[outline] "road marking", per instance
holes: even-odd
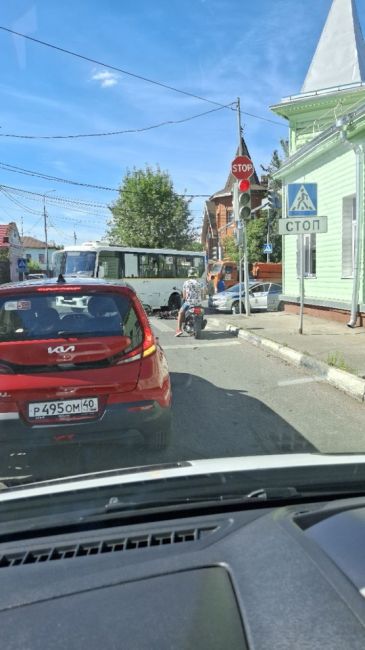
[[[171,332],[174,328],[174,326],[169,326],[165,323],[163,321],[159,321],[153,320],[151,318],[151,322],[152,326],[153,327],[162,332]],[[178,322],[176,321],[175,321],[176,323]]]
[[[239,341],[234,340],[232,341],[218,341],[189,343],[185,344],[167,345],[163,345],[163,350],[169,350],[178,349],[182,350],[187,349],[191,349],[211,347],[219,347],[237,345],[241,345]]]
[[[305,377],[292,380],[287,380],[280,381],[276,384],[281,387],[284,386],[297,385],[316,382],[325,380],[323,379],[325,378],[317,376],[319,377]]]

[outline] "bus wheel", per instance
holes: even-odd
[[[173,294],[171,294],[171,295],[168,302],[168,307],[170,311],[177,310],[179,310],[181,306],[181,299],[179,295],[180,294],[175,293]]]

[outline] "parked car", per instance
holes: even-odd
[[[47,274],[42,272],[35,272],[33,273],[29,273],[26,275],[26,279],[30,280],[41,279],[47,278]]]
[[[281,309],[282,305],[280,300],[280,296],[282,292],[282,285],[274,283],[253,283],[250,288],[249,295],[250,305],[252,310],[263,310],[276,311]],[[229,311],[235,314],[239,313],[239,285],[235,285],[229,289],[213,296],[212,303],[213,308],[224,313]],[[245,311],[244,301],[245,289],[242,285],[242,312]]]
[[[2,398],[0,404],[0,441],[2,445],[11,442],[12,448],[54,445],[58,441],[78,443],[118,441],[127,430],[139,430],[148,446],[161,449],[168,444],[171,430],[171,390],[169,374],[164,352],[155,338],[144,310],[133,289],[127,285],[99,280],[70,278],[67,282],[62,278],[36,282],[15,283],[0,287],[0,391]],[[73,302],[69,306],[66,299],[70,296],[87,305],[83,313],[73,313]]]

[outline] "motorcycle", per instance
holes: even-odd
[[[184,321],[183,326],[183,330],[190,336],[194,336],[194,338],[199,339],[201,335],[201,331],[206,327],[207,321],[204,317],[205,313],[203,307],[199,306],[191,306],[186,312]]]

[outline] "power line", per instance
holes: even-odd
[[[0,190],[2,194],[8,198],[8,200],[12,202],[25,211],[32,214],[40,214],[40,211],[35,210],[26,206],[17,200],[0,187]]]
[[[70,55],[97,65],[126,75],[163,88],[215,105],[221,108],[226,108],[236,112],[237,108],[232,107],[237,103],[223,104],[214,100],[183,90],[159,81],[153,80],[110,64],[105,63],[87,56],[30,36],[2,26],[0,26],[0,30],[28,40],[40,45],[53,49],[62,53]],[[286,128],[286,124],[282,123],[254,114],[240,110],[242,114],[274,124],[278,126]],[[69,136],[71,137],[92,137],[93,134],[88,134],[84,136],[83,135]],[[102,135],[114,135],[111,133],[99,134]],[[155,127],[148,127],[151,128],[158,128],[159,124]],[[10,135],[8,137],[16,137]],[[142,130],[148,130],[148,128]]]
[[[177,120],[168,120],[152,125],[145,127],[104,132],[94,133],[60,135],[36,135],[0,133],[0,137],[35,140],[70,139],[100,137],[111,136],[144,132],[169,125],[174,125],[184,123],[207,115],[215,112],[220,111],[233,105],[233,103],[222,106],[191,116]]]
[[[76,181],[70,179],[66,179],[42,173],[37,171],[25,169],[20,167],[1,162],[0,163],[0,167],[6,171],[40,178],[54,182],[58,182],[68,184],[113,192],[119,192],[120,188],[114,188]],[[209,198],[210,194],[200,194],[184,193],[177,196],[196,198]]]
[[[116,71],[123,74],[140,80],[193,98],[218,106],[222,108],[227,108],[227,106],[218,102],[195,94],[169,85],[159,81],[153,80],[110,64],[105,63],[87,56],[50,43],[30,36],[2,26],[0,26],[1,30],[28,40],[38,44],[78,58],[92,63],[96,65]],[[231,111],[236,109],[230,107]]]
[[[54,195],[47,198],[47,202],[60,201],[60,202],[69,203],[97,208],[108,208],[108,204],[94,201],[85,201],[80,199],[76,199],[69,197]],[[43,200],[44,193],[27,190],[17,187],[1,184],[0,187],[12,192],[17,193],[29,195],[28,200]]]
[[[116,192],[120,191],[116,188],[112,188],[80,182],[53,176],[44,173],[26,169],[0,162],[0,167],[7,171],[40,178],[47,180],[80,186],[107,191]]]

